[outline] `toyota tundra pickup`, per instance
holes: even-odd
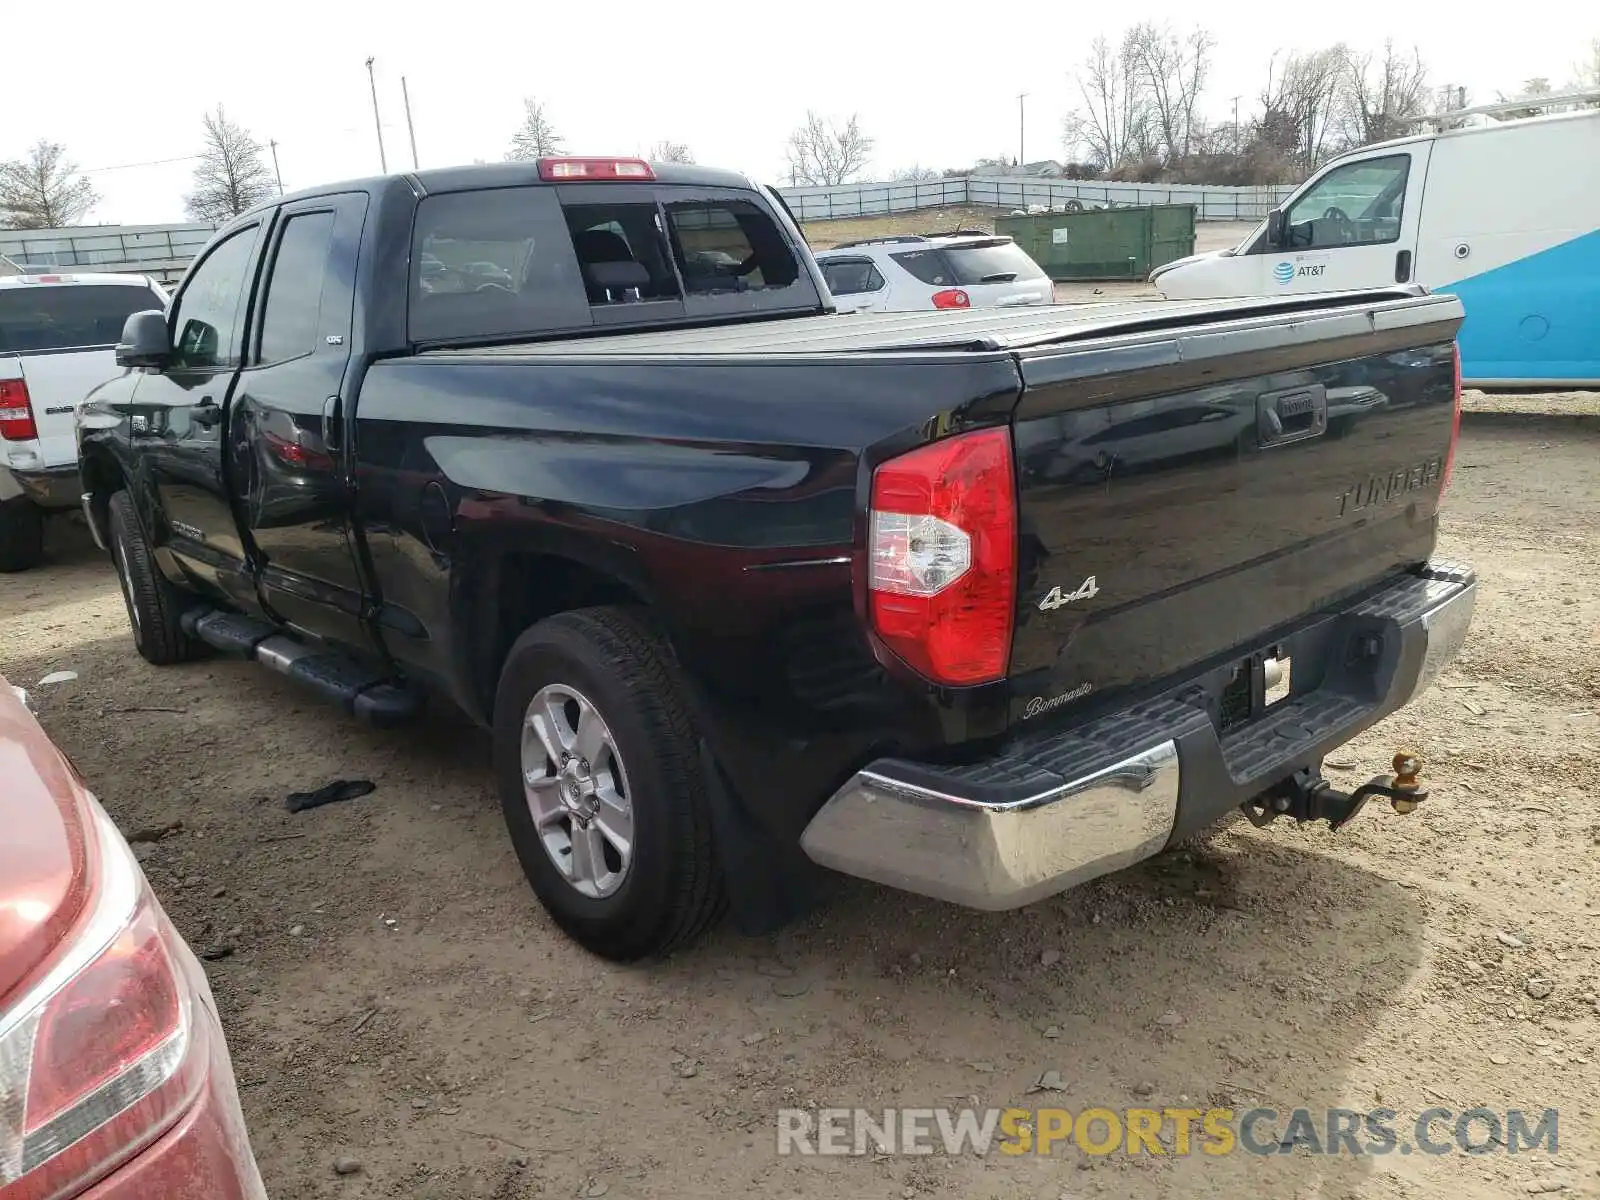
[[[221,649],[282,673],[383,725],[418,719],[426,696],[444,697],[492,732],[494,773],[511,839],[532,887],[559,925],[596,953],[622,960],[663,953],[696,937],[730,902],[744,929],[770,927],[814,900],[830,869],[985,910],[1018,907],[1155,854],[1232,813],[1344,823],[1373,796],[1409,812],[1426,796],[1411,755],[1349,794],[1322,779],[1323,756],[1416,696],[1459,649],[1475,603],[1474,575],[1432,556],[1459,425],[1458,301],[1405,289],[1303,298],[898,314],[837,315],[803,237],[775,193],[728,172],[628,160],[553,159],[355,181],[273,201],[224,226],[188,273],[167,312],[131,316],[116,354],[130,372],[99,387],[78,417],[85,511],[119,573],[138,653],[158,665]]]

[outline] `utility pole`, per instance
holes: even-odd
[[[284,188],[283,186],[276,148],[277,144],[275,140],[269,140],[269,145],[274,166],[274,170],[281,197],[284,193]]]
[[[381,173],[387,174],[386,154],[385,152],[375,84],[374,66],[375,58],[369,56],[365,63],[369,76],[374,117],[380,160]]]
[[[1236,96],[1231,99],[1233,104],[1234,144],[1234,151],[1237,155],[1242,149],[1240,122],[1240,111],[1239,107],[1241,96]]]
[[[1025,92],[1018,95],[1019,109],[1019,149],[1018,164],[1019,168],[1026,162],[1025,149],[1025,100],[1028,94]]]
[[[419,169],[419,165],[409,99],[406,77],[402,75],[401,80],[402,92],[411,152],[413,160],[413,169]]]

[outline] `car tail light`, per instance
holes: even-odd
[[[190,1105],[203,1079],[204,1056],[190,1051],[194,1031],[191,994],[176,966],[164,919],[127,847],[104,812],[90,800],[99,882],[87,914],[41,977],[0,1016],[0,1200],[45,1200],[71,1193],[113,1169],[155,1139]]]
[[[939,291],[932,296],[932,303],[936,309],[965,309],[970,307],[970,298],[967,292],[962,289],[956,288]]]
[[[1441,496],[1449,484],[1453,469],[1453,465],[1460,434],[1463,388],[1462,383],[1462,368],[1459,344],[1453,347],[1454,368],[1452,430],[1442,473]]]
[[[11,441],[31,440],[37,437],[37,429],[28,388],[25,379],[0,380],[0,438]]]
[[[920,448],[878,466],[872,481],[868,563],[868,595],[872,628],[887,646],[928,680],[947,685],[974,685],[1003,678],[1008,667],[1015,606],[1017,521],[1010,435],[1008,429],[987,429],[952,437]]]
[[[630,159],[564,157],[560,158],[546,158],[539,160],[540,179],[551,182],[596,180],[651,181],[655,179],[654,170],[644,160]]]

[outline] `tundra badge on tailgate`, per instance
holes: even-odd
[[[1040,610],[1048,612],[1079,600],[1092,598],[1098,594],[1096,576],[1088,576],[1075,591],[1065,594],[1060,586],[1054,587],[1039,603]]]

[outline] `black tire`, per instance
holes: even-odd
[[[111,548],[137,650],[146,661],[159,666],[187,661],[199,656],[204,646],[181,630],[180,617],[198,599],[169,582],[157,569],[129,494],[119,490],[109,501],[109,527]]]
[[[599,607],[563,613],[531,627],[512,646],[499,679],[494,712],[494,770],[510,837],[531,886],[559,927],[597,955],[620,962],[665,955],[694,941],[720,917],[725,907],[723,879],[714,844],[711,813],[699,752],[699,740],[675,659],[665,640],[638,609]],[[576,688],[593,704],[609,730],[625,772],[632,815],[632,856],[617,890],[601,897],[582,894],[569,882],[542,843],[523,785],[522,730],[531,701],[548,685]]]
[[[0,573],[13,573],[30,569],[43,560],[43,513],[27,496],[18,496],[0,503]]]

